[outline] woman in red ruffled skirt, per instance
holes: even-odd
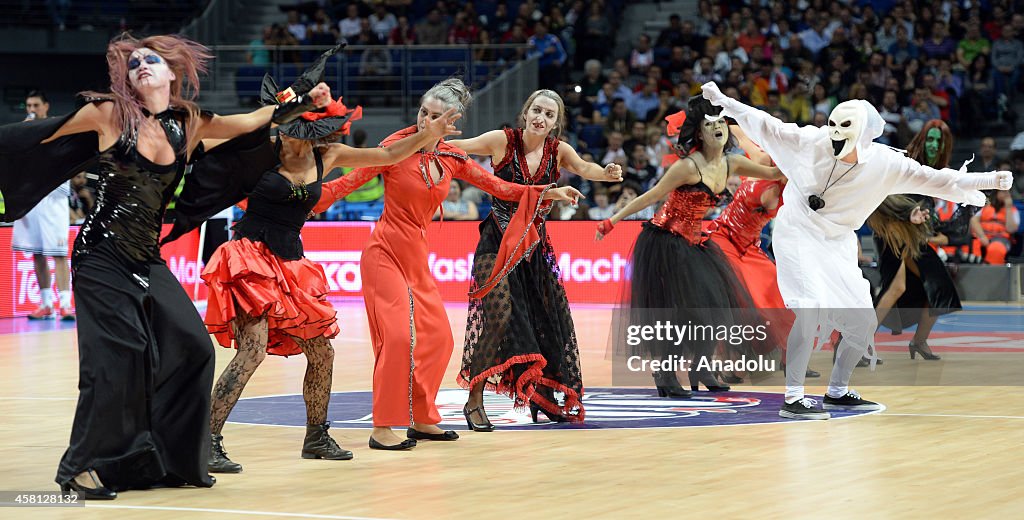
[[[300,236],[302,226],[321,196],[324,172],[340,166],[358,167],[387,165],[406,158],[429,142],[455,133],[451,113],[430,123],[425,132],[417,133],[386,148],[356,149],[335,142],[361,114],[361,109],[349,110],[339,100],[323,111],[307,113],[293,123],[278,127],[280,137],[273,145],[280,164],[262,174],[250,191],[245,216],[233,227],[234,239],[218,247],[201,275],[210,290],[205,324],[221,345],[238,350],[215,385],[210,417],[212,441],[208,471],[238,473],[243,467],[227,458],[223,447],[221,431],[246,383],[268,353],[283,356],[305,353],[308,362],[303,389],[307,415],[307,427],[301,457],[337,460],[352,459],[352,452],[342,449],[328,434],[327,412],[330,395],[334,354],[330,339],[339,334],[335,310],[327,300],[328,288],[323,268],[304,257]],[[262,92],[277,92],[276,86],[268,76]]]

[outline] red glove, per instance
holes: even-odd
[[[605,219],[599,223],[597,230],[603,235],[608,235],[614,228],[614,226],[610,220],[611,219]]]

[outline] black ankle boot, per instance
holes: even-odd
[[[242,466],[232,461],[228,458],[222,442],[224,436],[211,434],[211,443],[210,452],[208,460],[208,472],[213,473],[238,473],[242,471]]]
[[[674,371],[657,371],[652,373],[660,397],[675,398],[688,398],[692,397],[692,393],[681,386]]]
[[[315,425],[307,425],[305,438],[301,454],[302,458],[307,459],[348,460],[353,459],[353,452],[342,449],[327,432],[330,426],[329,423]]]

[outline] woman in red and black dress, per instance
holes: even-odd
[[[484,297],[479,291],[494,269],[495,259],[510,219],[519,206],[514,202],[495,200],[492,213],[480,223],[480,239],[474,256],[473,279],[462,365],[457,382],[471,392],[463,411],[469,427],[477,431],[492,431],[494,427],[487,418],[483,403],[484,387],[513,398],[516,408],[529,406],[535,422],[539,411],[555,422],[584,420],[583,388],[576,337],[568,303],[552,247],[543,224],[539,227],[540,243],[523,262],[508,266],[508,275],[498,281]],[[490,155],[496,176],[506,181],[526,185],[544,185],[558,182],[561,167],[593,181],[621,182],[621,166],[613,164],[603,167],[582,160],[570,145],[557,139],[565,127],[565,107],[557,93],[547,89],[535,91],[526,101],[520,114],[522,128],[495,130],[470,139],[450,141],[452,145],[474,155]],[[556,392],[565,396],[559,401]]]
[[[674,163],[655,186],[598,226],[597,240],[612,231],[615,223],[667,196],[667,200],[652,220],[644,224],[634,246],[632,258],[633,273],[629,303],[631,325],[651,325],[667,316],[674,322],[717,326],[740,320],[754,321],[747,311],[755,308],[751,297],[717,245],[702,232],[702,217],[726,190],[726,182],[730,172],[772,180],[782,177],[778,168],[762,166],[741,155],[727,155],[723,152],[731,138],[726,121],[719,115],[721,110],[699,97],[693,97],[689,105],[679,138],[679,147],[685,158]],[[669,359],[673,356],[691,361],[690,382],[694,389],[700,381],[710,390],[728,389],[707,372],[695,370],[697,361],[711,356],[717,342],[705,340],[691,342],[651,341],[628,352],[651,359]],[[681,387],[674,371],[657,371],[653,373],[660,396],[666,397],[689,397],[691,393]]]

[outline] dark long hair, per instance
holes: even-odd
[[[722,111],[721,107],[715,106],[701,96],[694,96],[689,100],[686,112],[686,118],[680,128],[677,144],[677,148],[681,155],[685,156],[696,152],[703,151],[703,144],[700,134],[700,129],[705,119],[705,115],[718,116]],[[726,150],[737,145],[736,139],[727,128],[728,140],[725,146]]]

